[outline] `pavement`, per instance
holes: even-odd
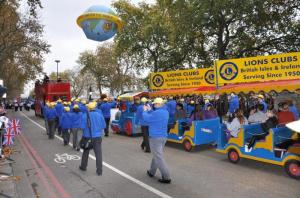
[[[20,181],[14,183],[16,194],[8,196],[25,198],[40,197],[80,197],[92,198],[96,197],[107,198],[148,198],[157,197],[168,198],[172,197],[177,198],[275,198],[287,197],[292,198],[300,198],[299,180],[290,179],[285,173],[282,167],[244,159],[237,165],[229,163],[226,156],[215,152],[213,146],[202,146],[189,153],[183,150],[181,145],[168,143],[165,149],[165,157],[172,176],[172,184],[161,184],[156,181],[160,176],[159,171],[154,178],[149,178],[146,173],[152,158],[151,154],[142,152],[140,148],[141,137],[132,138],[111,133],[109,138],[104,138],[102,143],[104,164],[102,176],[97,176],[96,171],[94,153],[91,152],[87,171],[83,172],[78,169],[80,162],[81,152],[74,151],[71,146],[64,146],[59,136],[49,141],[45,133],[43,120],[34,116],[34,111],[12,113],[12,117],[20,119],[22,127],[23,134],[17,137],[15,143],[15,149],[22,152],[14,154],[13,159],[17,162],[11,166],[13,173],[22,177]],[[4,189],[1,183],[0,190]]]

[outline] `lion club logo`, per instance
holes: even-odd
[[[212,70],[209,70],[206,72],[204,77],[206,82],[209,84],[214,84],[214,79],[215,77],[214,70],[210,69]]]
[[[106,32],[110,31],[112,28],[112,23],[106,22],[103,24],[103,30]]]
[[[220,68],[220,73],[219,71],[221,78],[223,78],[225,80],[229,81],[234,79],[236,78],[238,73],[238,69],[237,65],[231,62],[227,62],[223,64],[222,64]]]
[[[157,74],[153,76],[152,81],[154,86],[157,87],[161,87],[163,85],[164,81],[164,79],[162,75],[158,74]]]

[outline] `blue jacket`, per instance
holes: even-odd
[[[110,102],[112,108],[116,108],[117,104],[117,102],[115,101],[111,101],[113,102]]]
[[[146,126],[146,124],[143,118],[143,109],[144,105],[143,103],[139,105],[137,109],[136,116],[136,121],[135,119],[136,123],[135,124],[137,125]]]
[[[263,101],[259,103],[262,104],[264,107],[263,112],[266,113],[267,111],[267,104]]]
[[[44,118],[46,118],[46,114],[49,108],[47,105],[42,105],[43,115]]]
[[[46,112],[46,119],[48,120],[52,119],[56,119],[57,115],[56,109],[54,108],[48,108]]]
[[[143,118],[145,122],[149,127],[149,136],[153,138],[165,138],[167,137],[167,133],[168,125],[169,114],[167,110],[163,108],[157,108],[156,110],[148,112],[143,112]]]
[[[195,105],[189,105],[191,104],[187,105],[187,109],[186,110],[188,115],[192,115],[191,114],[195,109]]]
[[[71,128],[73,129],[78,128],[76,129],[81,128],[82,128],[82,121],[83,113],[81,112],[72,112],[71,115]]]
[[[59,119],[59,126],[63,129],[70,129],[71,127],[72,122],[71,117],[71,113],[69,112],[65,112],[65,110],[62,114],[62,115]]]
[[[63,110],[64,110],[64,106],[60,103],[57,103],[55,107],[57,114],[58,117],[62,116]]]
[[[85,105],[81,103],[79,103],[79,108],[82,113],[86,113],[88,110],[86,106],[87,105]]]
[[[106,124],[103,115],[97,111],[92,111],[90,112],[84,113],[82,117],[83,137],[85,137],[89,138],[90,136],[89,127],[88,129],[87,120],[87,114],[89,114],[91,123],[91,130],[92,136],[93,138],[100,137],[103,135],[103,130],[106,126]]]
[[[169,100],[166,104],[168,111],[170,115],[175,115],[176,110],[176,106],[177,104],[175,100]]]
[[[238,96],[234,96],[234,98],[233,96],[229,102],[229,111],[232,115],[235,111],[235,110],[239,109],[239,101]]]
[[[105,102],[103,103],[102,104],[100,108],[103,114],[104,118],[109,118],[111,117],[111,113],[112,103]]]

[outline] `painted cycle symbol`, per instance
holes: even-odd
[[[81,159],[80,156],[76,155],[70,155],[66,153],[62,154],[55,154],[56,159],[55,157],[54,160],[56,163],[66,163],[66,161],[75,160],[79,160]]]

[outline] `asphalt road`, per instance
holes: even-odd
[[[129,137],[112,134],[107,138],[103,138],[102,142],[104,166],[103,175],[97,177],[94,157],[90,156],[87,172],[81,172],[78,168],[81,160],[76,160],[76,156],[81,157],[81,152],[74,151],[71,146],[64,146],[58,136],[53,140],[48,140],[44,130],[44,123],[42,119],[35,117],[33,111],[12,113],[11,116],[21,120],[23,134],[16,139],[15,149],[22,152],[14,154],[15,161],[14,170],[15,175],[22,176],[22,180],[18,182],[16,188],[20,197],[28,198],[37,197],[76,197],[131,198],[173,197],[184,198],[285,198],[300,198],[300,182],[290,178],[284,172],[282,167],[244,159],[237,165],[229,163],[226,156],[215,152],[211,146],[203,146],[190,153],[185,152],[178,144],[168,144],[165,149],[165,157],[170,169],[173,184],[168,185],[158,183],[159,171],[155,178],[149,178],[146,173],[151,161],[151,154],[145,153],[140,150],[141,137]],[[56,154],[75,155],[75,159],[68,160],[64,163],[55,163]]]

